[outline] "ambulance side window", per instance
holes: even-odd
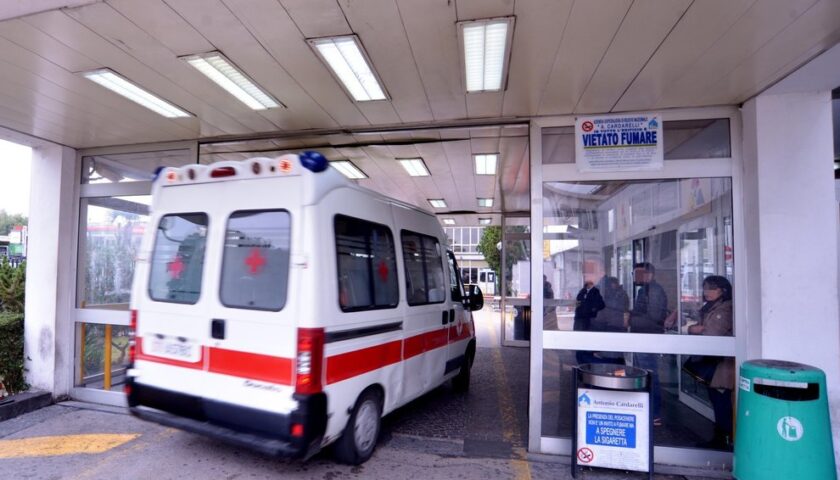
[[[334,222],[337,257],[339,304],[342,311],[348,312],[396,307],[399,301],[395,247],[392,234],[388,226],[342,215],[336,215]]]
[[[151,259],[149,293],[153,300],[165,302],[195,304],[200,296],[208,220],[207,214],[201,213],[184,213],[182,214],[169,214],[162,217],[158,225]]]
[[[439,243],[434,237],[407,231],[401,231],[401,237],[406,275],[406,288],[408,304],[412,306],[436,303],[442,303],[445,299],[446,286],[444,282],[444,274],[442,264],[442,249]]]
[[[452,299],[454,301],[461,301],[465,296],[465,291],[458,272],[459,271],[456,260],[453,253],[447,250],[447,255],[449,267],[450,279],[450,284]]]
[[[226,229],[221,278],[220,297],[222,304],[228,307],[261,310],[279,311],[284,307],[287,297],[291,227],[291,216],[287,210],[262,210],[260,211],[236,211],[229,217]]]

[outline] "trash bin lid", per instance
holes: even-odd
[[[753,378],[758,377],[776,380],[783,380],[803,382],[824,382],[825,378],[825,374],[821,369],[811,366],[790,361],[767,359],[758,359],[744,362],[741,367],[741,376],[748,378]]]
[[[586,384],[597,387],[616,390],[637,390],[644,389],[647,384],[647,371],[636,367],[612,364],[581,364],[578,368],[581,381]]]

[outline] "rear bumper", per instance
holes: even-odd
[[[148,386],[129,380],[128,404],[132,415],[145,420],[218,439],[232,444],[273,456],[297,458],[306,458],[318,452],[326,427],[326,398],[323,393],[307,396],[295,395],[299,407],[288,414],[279,414]],[[292,436],[292,425],[302,425],[304,435]]]

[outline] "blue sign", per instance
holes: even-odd
[[[586,411],[586,443],[592,445],[600,445],[627,448],[635,448],[636,444],[636,416],[629,414],[622,414],[614,413]]]

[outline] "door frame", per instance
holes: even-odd
[[[533,452],[566,455],[571,455],[571,438],[542,436],[543,356],[545,350],[576,350],[585,345],[587,350],[633,352],[647,353],[650,342],[656,342],[658,353],[734,356],[739,364],[746,359],[750,335],[760,335],[758,331],[750,332],[747,321],[745,233],[743,223],[733,220],[734,250],[734,291],[742,293],[734,297],[734,337],[675,336],[664,337],[656,334],[606,335],[602,332],[571,331],[543,331],[541,322],[532,322],[531,343],[529,409],[529,450]],[[660,111],[662,121],[691,120],[725,118],[729,120],[730,157],[664,161],[663,169],[655,171],[608,172],[579,172],[575,163],[553,164],[542,165],[542,129],[553,127],[575,127],[575,116],[567,116],[533,119],[530,130],[531,216],[532,266],[542,265],[543,217],[542,188],[545,181],[568,181],[650,180],[701,177],[730,177],[732,183],[733,219],[743,219],[742,158],[741,150],[742,140],[740,111],[734,106],[674,109]],[[686,466],[731,465],[732,453],[684,448],[656,446],[654,450],[655,462]],[[542,295],[531,298],[532,309],[539,312],[543,307]],[[538,284],[543,273],[541,268],[532,268],[532,284]]]

